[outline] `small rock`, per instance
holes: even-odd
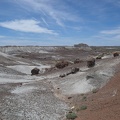
[[[68,99],[71,99],[73,97],[68,97]]]
[[[40,70],[37,68],[35,68],[31,70],[31,74],[34,75],[40,74],[39,73]]]
[[[71,71],[72,74],[74,74],[78,72],[79,70],[79,68],[72,68]]]
[[[87,80],[95,77],[88,75],[86,77]]]
[[[67,75],[63,74],[58,77],[61,77],[62,78],[66,76]]]

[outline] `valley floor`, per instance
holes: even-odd
[[[120,58],[119,56],[115,58],[112,56],[112,52],[106,53],[102,59],[96,61],[95,66],[91,68],[87,68],[86,61],[89,56],[95,57],[105,51],[107,49],[99,48],[99,52],[96,48],[92,48],[96,50],[82,50],[78,48],[72,47],[19,47],[6,47],[0,47],[0,120],[61,120],[66,119],[66,113],[74,106],[73,111],[77,114],[78,118],[75,120],[119,120],[120,116],[120,96],[119,98],[120,90]],[[66,68],[60,69],[55,68],[56,63],[62,60],[67,60],[70,64]],[[72,68],[78,68],[80,69],[77,73],[68,75],[62,78],[58,76],[69,73]],[[35,67],[40,68],[40,74],[33,76],[31,76],[31,70]],[[74,60],[78,58],[83,62],[74,65]],[[82,105],[88,106],[86,110],[79,110]]]

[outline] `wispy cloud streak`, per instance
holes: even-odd
[[[0,22],[0,26],[3,27],[17,31],[26,32],[37,33],[41,33],[52,34],[56,35],[58,33],[56,33],[52,30],[50,30],[46,28],[40,27],[39,24],[41,22],[34,20],[16,20],[14,21]]]
[[[14,1],[16,4],[17,2],[19,6],[20,4],[23,8],[29,10],[27,11],[31,11],[32,9],[32,13],[34,10],[34,12],[38,12],[43,15],[46,15],[47,18],[48,16],[52,18],[50,19],[52,19],[60,26],[64,27],[64,21],[79,21],[79,17],[78,17],[72,13],[67,11],[70,11],[66,8],[68,7],[63,5],[62,3],[62,5],[60,4],[64,1],[58,0],[54,1],[48,0],[20,0],[19,2],[15,0]]]
[[[120,27],[117,28],[113,30],[104,30],[99,33],[110,35],[112,35],[119,34],[120,36]]]

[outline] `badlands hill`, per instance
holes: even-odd
[[[110,119],[110,115],[114,116],[115,114],[114,120],[118,120],[119,116],[119,110],[117,106],[119,106],[119,96],[119,84],[119,71],[120,57],[113,57],[112,53],[115,51],[119,51],[120,49],[119,47],[88,47],[91,49],[84,49],[80,47],[66,46],[43,47],[37,46],[5,46],[0,48],[0,119],[5,120],[22,120],[62,120],[66,119],[66,115],[72,106],[74,106],[73,112],[74,112],[79,116],[75,119],[86,120],[86,119],[101,120],[106,120],[106,119],[113,120],[111,116],[111,119]],[[102,59],[96,59],[95,67],[87,67],[87,60],[90,56],[95,58],[99,55],[102,55]],[[70,64],[64,68],[60,69],[55,67],[56,63],[61,61],[66,61]],[[31,76],[31,70],[36,67],[41,70],[38,75]],[[80,106],[84,104],[88,109],[84,111],[79,111]],[[79,71],[73,74],[69,74],[73,68],[79,68]],[[81,62],[74,64],[74,62],[77,58]],[[100,116],[102,112],[103,116]],[[59,77],[62,75],[64,77]],[[92,92],[95,91],[95,94]],[[116,105],[112,103],[116,103]]]

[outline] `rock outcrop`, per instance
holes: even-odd
[[[114,52],[113,55],[115,57],[119,56],[119,53],[118,52]]]
[[[59,61],[61,62],[56,63],[55,67],[61,69],[69,65],[69,62],[62,60],[64,61]]]
[[[75,44],[74,47],[76,47],[80,49],[88,51],[93,49],[92,48],[86,44],[82,43],[78,44]]]
[[[90,67],[96,66],[95,65],[95,59],[93,58],[91,58],[87,60],[87,66]]]

